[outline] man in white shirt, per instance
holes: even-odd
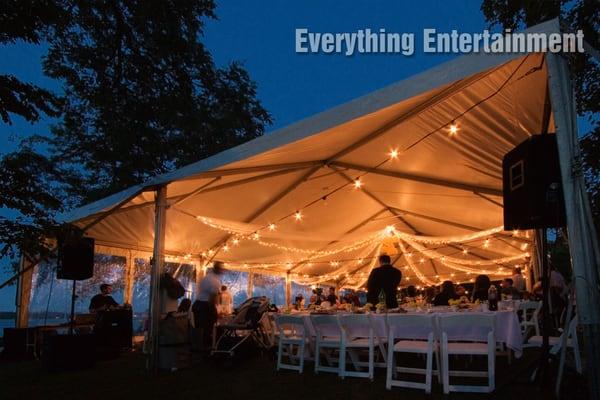
[[[219,277],[223,271],[223,262],[215,262],[211,271],[207,271],[207,273],[200,283],[198,296],[192,308],[194,316],[194,323],[195,327],[201,329],[202,343],[205,349],[209,348],[212,341],[213,327],[217,320],[218,316],[217,308],[219,301],[219,295],[221,286],[221,282]]]
[[[525,279],[522,275],[520,267],[515,267],[513,271],[513,275],[511,278],[513,282],[513,287],[517,289],[522,292],[526,290],[526,284]]]

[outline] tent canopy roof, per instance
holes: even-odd
[[[543,54],[469,54],[325,112],[75,210],[63,218],[83,228],[102,245],[147,251],[153,247],[154,189],[166,184],[169,204],[167,215],[166,250],[170,254],[222,259],[234,268],[290,273],[296,281],[313,282],[336,279],[349,286],[361,286],[377,253],[388,252],[409,280],[404,283],[427,284],[444,279],[469,280],[479,269],[489,273],[523,262],[529,241],[526,233],[514,234],[488,230],[502,226],[502,158],[510,149],[554,124],[547,102],[547,71]],[[560,32],[555,20],[531,28],[529,32]],[[448,131],[453,122],[459,128],[455,136]]]

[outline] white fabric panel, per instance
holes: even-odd
[[[597,311],[600,298],[596,285],[599,281],[600,254],[597,235],[593,222],[583,175],[579,165],[580,155],[577,124],[577,116],[567,61],[557,55],[548,55],[550,91],[552,106],[556,123],[556,129],[567,219],[568,237],[576,288],[579,321],[583,324],[600,324],[600,315]]]

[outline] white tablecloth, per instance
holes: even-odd
[[[485,312],[480,311],[446,312],[438,312],[434,311],[428,314],[436,317],[447,315],[459,315],[468,313],[470,315],[495,315],[495,328],[494,330],[496,341],[505,344],[508,348],[512,350],[517,358],[521,357],[522,353],[522,338],[518,316],[515,311],[507,311]],[[456,327],[448,334],[455,340],[459,339],[470,340],[479,340],[483,341],[487,340],[487,335],[467,324]],[[373,322],[374,334],[381,338],[387,337],[386,317],[385,314],[375,314],[371,313],[369,315]],[[402,337],[406,338],[421,339],[427,339],[429,332],[425,330],[420,331],[412,327],[404,329],[400,332]],[[311,320],[311,315],[306,312],[291,314],[302,318],[310,336],[315,336],[316,332]],[[323,330],[325,334],[337,335],[339,333],[335,328],[328,332],[325,326]],[[368,336],[368,332],[364,332],[364,336]]]

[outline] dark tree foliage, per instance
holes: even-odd
[[[50,232],[54,232],[56,228],[54,214],[62,209],[62,199],[55,193],[60,193],[61,189],[58,183],[62,178],[52,162],[37,153],[28,145],[23,145],[19,150],[4,156],[0,161],[0,168],[3,172],[0,176],[0,207],[11,210],[13,214],[12,218],[0,217],[0,257],[9,256],[14,256],[18,248],[26,249],[31,254],[45,254],[48,248],[43,239]]]
[[[20,81],[14,76],[0,76],[0,114],[5,124],[10,124],[12,115],[18,115],[33,123],[43,114],[60,118],[50,137],[40,136],[28,140],[18,151],[3,156],[0,162],[3,173],[0,179],[0,206],[10,211],[11,218],[0,218],[0,255],[13,254],[20,247],[30,254],[43,254],[48,250],[41,238],[54,235],[60,229],[55,222],[56,213],[77,203],[87,202],[141,182],[149,177],[196,161],[261,135],[272,119],[256,97],[256,86],[242,66],[235,62],[222,68],[215,66],[211,55],[201,42],[204,20],[215,17],[215,3],[210,0],[179,1],[175,0],[3,0],[0,9],[0,45],[20,42],[49,44],[49,51],[43,61],[45,74],[63,82],[64,93],[59,97],[43,89]]]
[[[567,30],[575,31],[579,29],[583,31],[586,42],[596,49],[600,49],[600,1],[596,0],[484,0],[481,7],[487,21],[492,25],[498,25],[504,28],[514,29],[531,26],[553,18],[560,17],[562,23]],[[578,113],[589,120],[591,127],[590,131],[585,133],[580,141],[583,156],[584,170],[589,192],[593,215],[597,230],[600,231],[600,66],[597,60],[593,60],[588,53],[583,54],[575,53],[570,59],[570,64],[573,80],[575,84]]]
[[[37,44],[45,38],[51,28],[58,27],[64,19],[65,11],[58,0],[1,0],[0,5],[0,45],[21,42]],[[32,123],[39,121],[40,113],[53,117],[59,116],[59,109],[60,103],[57,97],[49,91],[28,83],[23,82],[14,76],[0,74],[0,116],[4,123],[11,124],[10,114],[17,115]]]
[[[41,154],[36,153],[30,143],[25,143],[15,152],[3,155],[0,160],[0,207],[4,209],[3,214],[0,218],[0,257],[14,257],[19,248],[24,249],[27,253],[44,255],[48,250],[48,245],[42,239],[55,229],[54,214],[61,209],[60,182],[65,181],[66,173],[58,171],[54,164]],[[58,27],[64,18],[65,10],[57,1],[2,0],[0,8],[0,46],[20,42],[38,44],[45,39],[51,29]],[[32,84],[23,82],[13,75],[0,74],[0,116],[4,124],[12,124],[12,117],[18,116],[31,123],[37,122],[43,114],[53,117],[59,117],[61,102],[57,96],[49,91]]]
[[[68,28],[56,33],[50,41],[50,50],[43,63],[46,74],[65,82],[64,121],[54,128],[50,144],[55,159],[63,165],[76,165],[82,168],[85,183],[80,191],[86,200],[92,200],[141,182],[149,177],[196,161],[263,134],[265,126],[271,118],[256,98],[256,86],[239,64],[233,63],[224,68],[217,68],[209,53],[200,41],[204,18],[214,18],[214,1],[202,0],[184,2],[159,0],[134,0],[122,1],[106,0],[102,1],[73,1]]]

